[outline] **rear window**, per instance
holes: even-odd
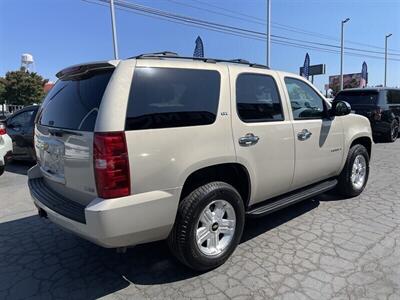
[[[218,107],[220,88],[220,75],[217,71],[207,70],[180,69],[172,68],[159,68],[139,67],[135,69],[128,104],[126,124],[126,130],[134,130],[175,127],[204,125],[211,124],[215,121]]]
[[[336,100],[342,100],[347,102],[351,105],[372,105],[370,104],[376,105],[378,101],[379,92],[369,91],[364,91],[366,92],[359,91],[361,92],[342,92],[337,95],[335,99]]]
[[[387,100],[388,104],[400,104],[400,90],[388,90],[387,93]]]
[[[105,90],[112,74],[113,70],[95,70],[87,72],[85,75],[73,80],[59,80],[51,90],[45,99],[38,115],[37,122],[42,125],[53,127],[83,131],[93,131],[94,129],[99,107]]]

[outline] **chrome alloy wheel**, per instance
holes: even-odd
[[[208,256],[216,256],[222,253],[230,244],[234,236],[236,224],[236,215],[233,206],[228,202],[224,200],[215,200],[206,206],[206,207],[201,213],[197,222],[196,236],[197,246],[201,253]]]
[[[357,155],[353,163],[352,169],[351,180],[352,183],[354,188],[358,190],[362,188],[365,182],[367,173],[367,165],[365,157],[362,155]]]
[[[396,121],[394,125],[394,126],[391,127],[391,135],[392,141],[395,141],[397,138],[399,134],[399,125]]]

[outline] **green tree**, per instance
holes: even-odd
[[[5,101],[6,82],[6,80],[4,78],[0,77],[0,104],[3,104]]]
[[[29,105],[42,102],[45,95],[43,87],[48,81],[47,79],[43,79],[41,76],[34,72],[27,72],[23,70],[17,71],[11,71],[6,73],[5,78],[5,90],[3,94],[3,98],[7,100],[7,103],[19,105]]]

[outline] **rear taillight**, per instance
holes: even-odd
[[[94,167],[97,191],[99,197],[107,199],[121,197],[130,195],[130,176],[128,155],[126,141],[124,132],[112,132],[108,133],[94,133],[94,147],[93,151],[94,159]]]
[[[5,135],[7,133],[6,128],[7,127],[3,124],[0,124],[0,135]]]

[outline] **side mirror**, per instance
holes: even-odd
[[[332,104],[331,115],[334,116],[342,116],[347,115],[351,113],[351,106],[348,102],[339,100],[341,101],[334,101]]]

